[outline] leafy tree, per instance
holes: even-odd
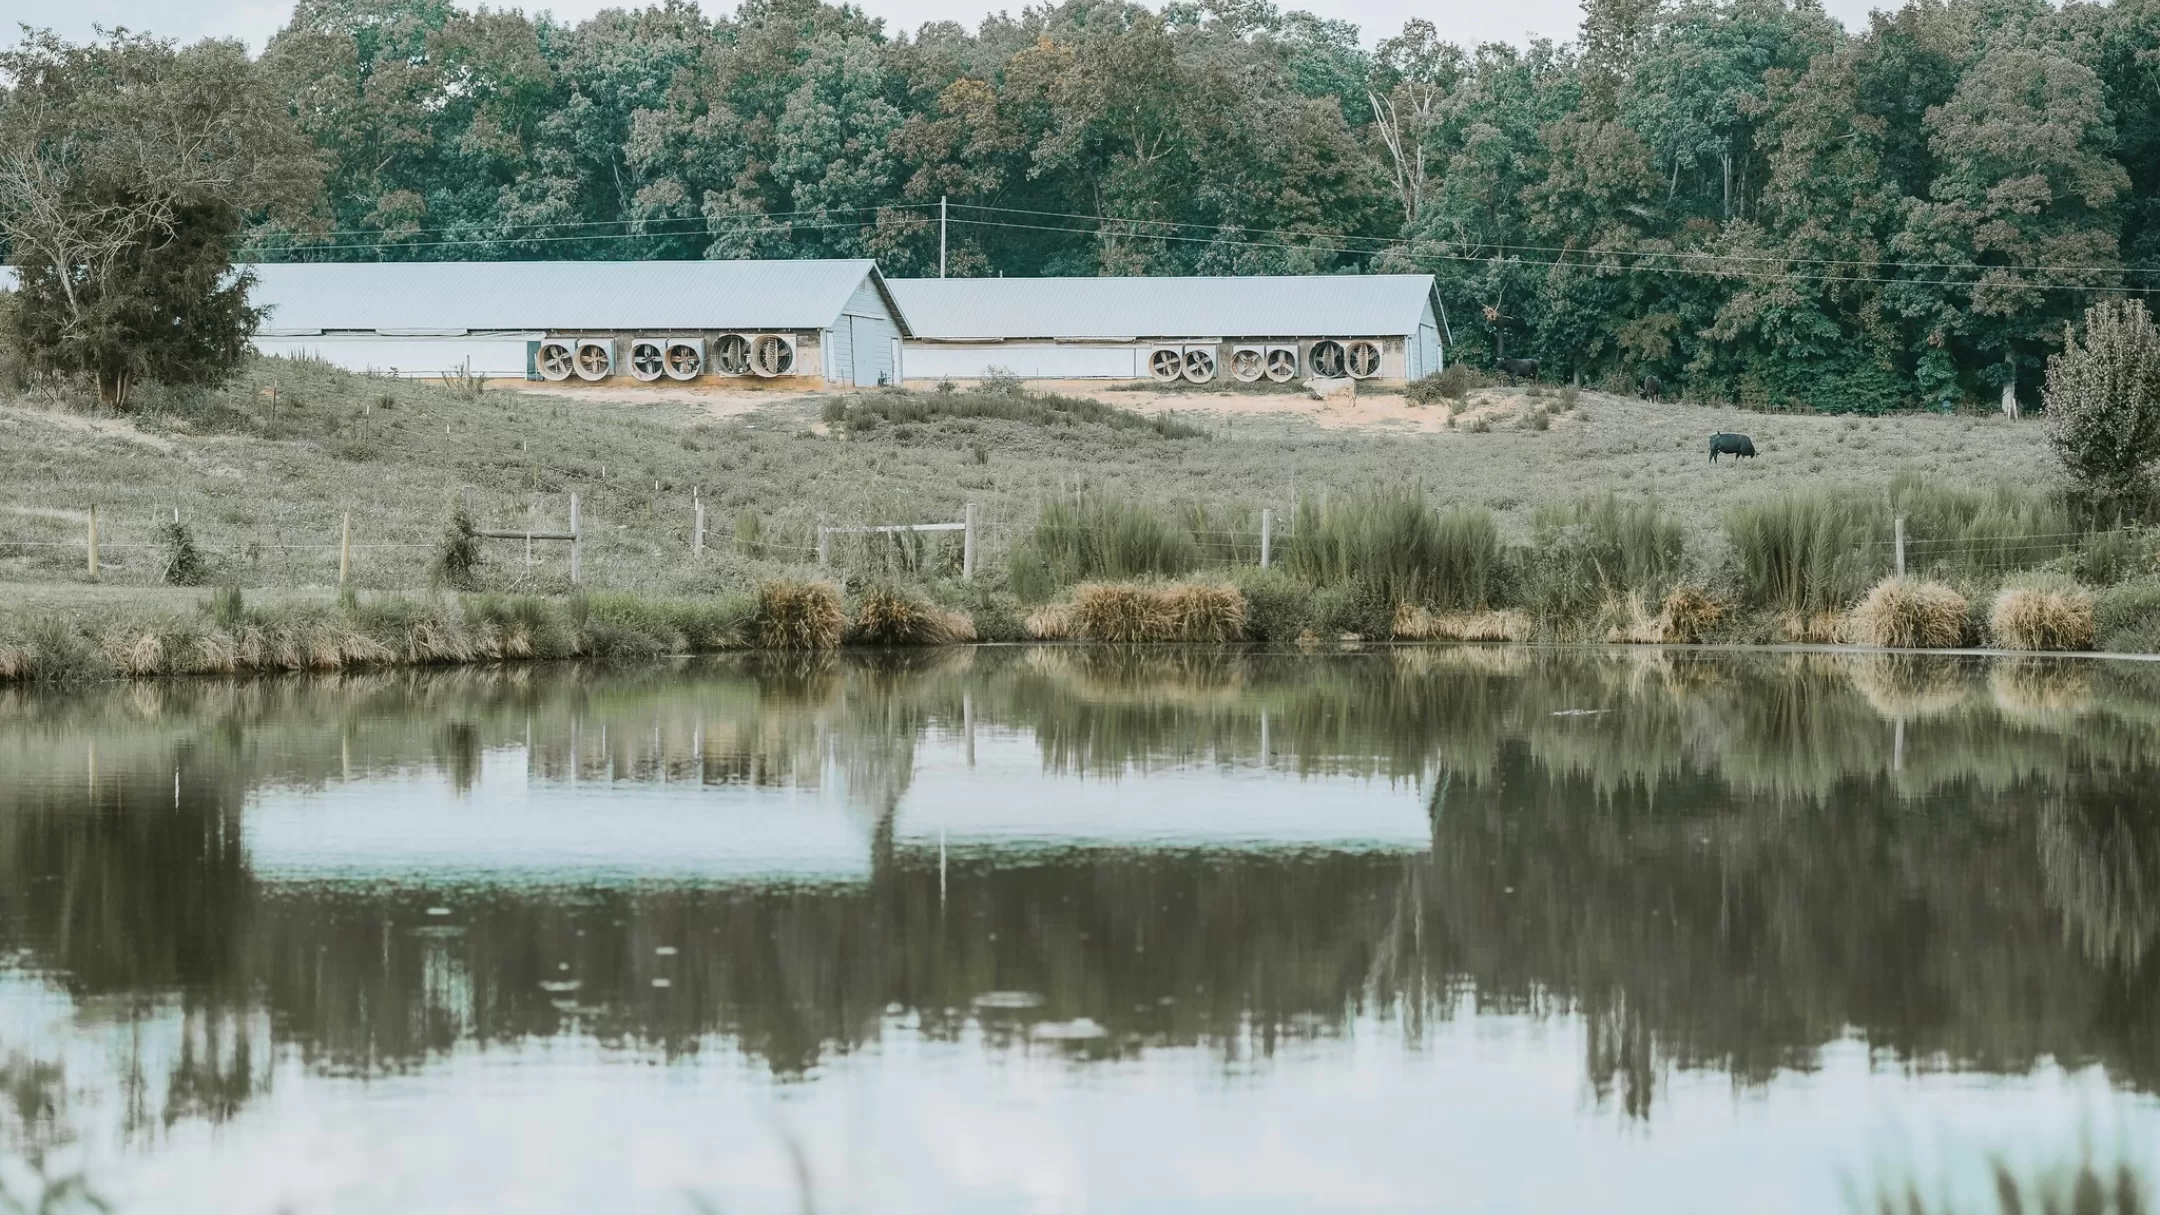
[[[34,366],[89,376],[105,402],[122,407],[139,379],[191,384],[219,379],[239,365],[258,315],[246,302],[249,276],[229,274],[231,246],[245,216],[272,212],[298,221],[315,200],[321,175],[315,155],[237,42],[205,42],[184,50],[151,38],[117,33],[101,43],[75,46],[46,33],[32,33],[16,48],[0,53],[0,71],[15,84],[0,102],[0,217],[21,282],[12,315],[14,339]]]
[[[2088,496],[2106,503],[2143,503],[2150,493],[2155,464],[2160,461],[2160,333],[2143,303],[2136,300],[2106,300],[2087,311],[2083,339],[2066,333],[2063,351],[2049,360],[2044,390],[2049,439],[2070,477]]]

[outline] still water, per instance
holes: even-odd
[[[550,667],[0,694],[0,1177],[18,1196],[75,1176],[123,1211],[1836,1211],[1909,1179],[1944,1199],[1986,1195],[1988,1165],[2160,1157],[2160,664],[1458,648],[1327,655],[1000,649],[605,670]]]

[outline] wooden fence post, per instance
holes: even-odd
[[[820,523],[817,534],[817,558],[820,568],[829,567],[830,557],[829,529]]]
[[[1899,578],[1906,575],[1906,532],[1904,515],[1897,515],[1894,520],[1895,573]]]
[[[702,558],[705,547],[705,508],[700,491],[694,488],[694,511],[693,552],[695,557]]]
[[[1260,519],[1259,566],[1264,569],[1269,567],[1271,559],[1273,514],[1272,508],[1262,508]]]
[[[570,561],[570,579],[573,585],[579,584],[581,577],[581,554],[582,533],[579,496],[572,492],[569,501]]]
[[[963,547],[963,579],[971,581],[976,563],[977,546],[976,527],[976,504],[968,501],[965,505],[964,516]]]
[[[351,538],[351,518],[350,511],[343,512],[341,529],[339,587],[344,587],[349,580]]]
[[[87,575],[94,580],[100,575],[97,505],[94,503],[89,506],[87,538]]]

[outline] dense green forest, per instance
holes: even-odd
[[[1424,20],[1368,46],[1356,27],[1252,0],[1174,0],[1158,12],[1116,0],[1085,0],[906,33],[819,0],[751,0],[717,21],[680,0],[572,24],[432,0],[303,0],[254,66],[325,158],[327,188],[315,229],[259,228],[244,254],[280,258],[653,258],[874,256],[896,276],[937,272],[939,199],[948,199],[951,273],[1026,275],[1430,271],[1439,276],[1455,355],[1473,362],[1524,356],[1594,384],[1655,374],[1692,396],[1859,411],[1991,400],[2011,377],[2032,405],[2044,360],[2094,298],[2160,286],[2160,0],[2052,5],[2043,0],[1917,0],[1848,32],[1810,0],[1590,0],[1573,43],[1460,47]]]

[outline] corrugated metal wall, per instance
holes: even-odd
[[[850,367],[852,382],[859,386],[873,386],[898,380],[892,362],[893,343],[900,337],[899,328],[883,298],[867,277],[846,304],[837,329],[848,331],[846,361],[836,359],[835,367]]]
[[[262,355],[316,357],[351,371],[393,374],[409,378],[435,378],[468,366],[472,373],[495,377],[526,377],[528,344],[544,336],[536,331],[441,337],[388,336],[371,334],[336,334],[301,337],[257,337],[252,341]]]

